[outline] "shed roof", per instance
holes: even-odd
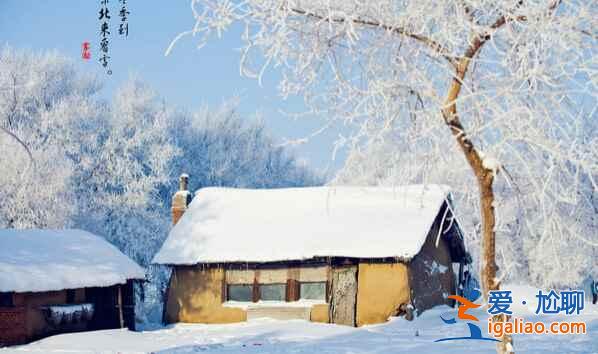
[[[399,258],[406,260],[416,255],[420,250],[436,217],[449,195],[449,187],[441,185],[410,185],[391,188],[361,187],[321,187],[274,189],[203,188],[199,190],[185,213],[171,231],[167,239],[152,261],[159,264],[186,265],[202,263],[246,262],[268,262],[309,259],[316,257]]]
[[[102,238],[86,231],[74,229],[57,230],[37,229],[0,229],[0,292],[34,292],[49,291],[87,287],[106,286],[125,283],[129,279],[141,279],[145,278],[144,270],[132,260],[123,254],[114,246]]]

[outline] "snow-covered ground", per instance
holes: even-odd
[[[427,312],[412,322],[397,317],[385,324],[355,328],[326,324],[311,323],[299,320],[283,321],[264,319],[238,324],[216,325],[182,324],[140,332],[132,332],[125,330],[110,330],[60,335],[23,346],[0,349],[0,354],[33,352],[38,353],[239,353],[412,353],[420,354],[441,353],[495,353],[493,342],[466,340],[434,343],[437,338],[467,336],[469,332],[465,324],[446,325],[440,319],[440,313],[446,317],[455,310],[447,307],[439,307]],[[516,353],[598,353],[598,306],[587,303],[582,315],[567,319],[577,321],[587,321],[587,335],[514,335]],[[513,311],[519,316],[525,313],[533,320],[554,321],[558,318],[550,316],[535,317],[529,314],[529,309],[513,304]],[[479,323],[484,335],[486,319],[481,314]],[[514,290],[514,300],[519,292]]]

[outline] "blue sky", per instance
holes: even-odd
[[[301,98],[294,98],[284,101],[277,93],[277,73],[271,71],[265,77],[261,87],[256,80],[240,77],[239,69],[240,28],[234,28],[219,39],[215,38],[201,49],[197,50],[197,41],[188,36],[179,41],[169,56],[165,57],[164,52],[173,38],[179,33],[190,28],[194,24],[188,0],[128,0],[129,20],[129,37],[124,39],[117,35],[119,0],[110,0],[111,20],[110,50],[112,75],[108,76],[98,62],[100,22],[97,18],[101,0],[72,1],[66,0],[43,1],[25,0],[0,0],[0,44],[7,44],[13,47],[40,50],[55,49],[74,60],[83,71],[96,72],[104,81],[103,95],[109,97],[120,84],[132,75],[138,76],[155,88],[168,102],[190,110],[196,109],[205,103],[213,107],[234,96],[241,97],[240,111],[249,119],[256,111],[260,113],[271,133],[278,139],[305,137],[322,125],[322,121],[314,117],[296,121],[282,115],[280,111],[301,112],[304,108]],[[297,156],[306,159],[313,168],[337,170],[341,165],[345,154],[337,155],[336,160],[332,162],[332,145],[339,131],[330,130],[304,144],[294,148]],[[85,40],[91,43],[92,59],[88,61],[81,60],[81,45]]]

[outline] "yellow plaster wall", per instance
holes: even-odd
[[[247,321],[247,312],[242,309],[222,306],[222,292],[225,274],[224,269],[204,269],[197,267],[176,267],[171,278],[167,305],[166,320],[171,323],[177,322],[200,323],[227,323]],[[358,282],[356,318],[357,326],[384,322],[394,313],[401,304],[410,302],[410,291],[407,266],[401,263],[385,264],[376,264],[360,263],[358,273]],[[260,271],[257,276],[264,282],[273,281],[282,282],[283,276],[296,271],[294,268],[284,270]],[[327,304],[313,306],[310,312],[310,321],[329,323],[329,309]],[[226,276],[228,281],[235,283],[247,282],[253,271],[227,271]],[[324,273],[319,269],[312,272],[300,273],[308,276],[298,278],[320,279]]]
[[[168,296],[166,319],[169,323],[179,322],[198,323],[228,323],[245,321],[247,317],[245,310],[237,308],[230,308],[222,306],[222,289],[224,278],[224,270],[215,268],[209,269],[204,269],[193,267],[175,267],[171,278]]]
[[[171,276],[166,309],[166,321],[170,323],[182,322],[195,323],[227,323],[238,322],[247,320],[247,313],[244,309],[222,306],[222,293],[225,275],[227,284],[244,284],[253,283],[254,277],[261,283],[285,283],[288,278],[304,281],[326,281],[327,267],[319,267],[255,270],[229,270],[225,273],[224,269],[192,267],[175,267]],[[318,322],[328,322],[328,305],[315,305],[310,311],[310,320]]]
[[[313,305],[311,309],[310,317],[310,321],[314,322],[329,323],[329,308],[328,304],[319,304],[317,305]]]
[[[356,321],[358,326],[369,324],[380,323],[387,321],[388,317],[394,314],[399,306],[404,303],[408,303],[410,298],[410,290],[408,278],[408,269],[406,265],[401,263],[374,264],[360,263],[358,270],[358,281]]]

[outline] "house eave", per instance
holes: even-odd
[[[176,267],[202,267],[238,269],[272,268],[303,267],[331,265],[353,265],[361,263],[406,263],[410,262],[412,258],[394,256],[373,258],[369,257],[353,257],[331,256],[316,256],[305,259],[282,260],[264,261],[211,261],[181,264],[161,264],[165,266]]]

